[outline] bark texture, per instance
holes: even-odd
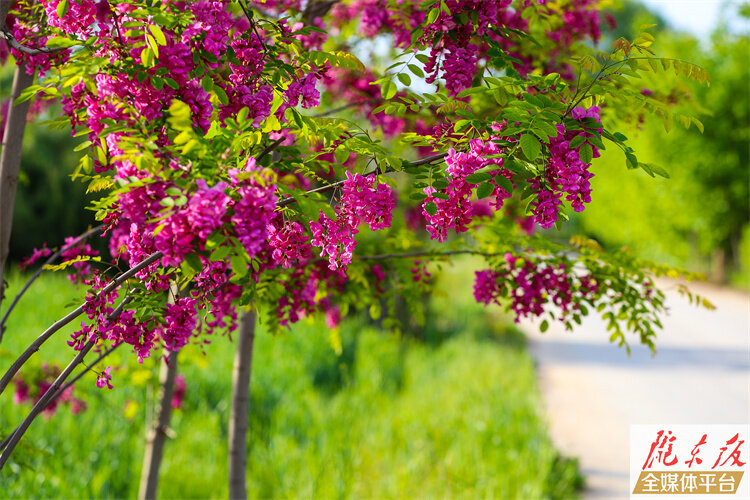
[[[246,478],[247,460],[247,439],[250,393],[250,380],[252,365],[253,346],[255,336],[256,312],[247,312],[242,316],[239,333],[237,340],[237,349],[234,362],[233,377],[232,406],[229,427],[229,499],[234,500],[238,499],[243,500],[247,498]]]
[[[164,449],[168,435],[167,434],[171,418],[172,408],[171,404],[177,372],[177,352],[171,352],[167,358],[162,363],[160,374],[160,384],[159,405],[156,418],[152,426],[148,431],[138,499],[143,500],[156,498],[160,467]]]
[[[15,197],[21,160],[23,139],[26,125],[26,119],[29,108],[30,102],[26,101],[17,105],[11,104],[23,91],[33,83],[33,76],[26,73],[24,65],[16,66],[11,94],[12,101],[8,112],[4,134],[2,140],[2,151],[0,155],[0,288],[3,293],[0,293],[0,304],[4,295],[4,282],[5,278],[4,272],[8,256]],[[4,25],[4,17],[0,21],[0,26]]]

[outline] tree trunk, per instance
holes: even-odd
[[[177,351],[171,353],[162,364],[160,372],[160,382],[161,388],[159,396],[159,405],[156,418],[151,428],[148,432],[138,499],[143,500],[155,498],[158,485],[159,470],[167,437],[167,433],[171,417],[172,408],[171,404],[177,371]]]
[[[233,377],[232,406],[229,427],[229,499],[234,500],[239,499],[243,500],[247,498],[246,480],[247,458],[247,438],[250,392],[250,379],[252,364],[253,347],[255,335],[256,312],[247,312],[242,316],[239,334],[237,340],[237,349],[234,362]]]
[[[721,284],[722,285],[727,283],[728,274],[727,270],[728,264],[727,253],[723,247],[719,247],[713,250],[711,258],[711,281],[717,284]]]
[[[9,109],[2,142],[2,151],[0,155],[0,304],[4,295],[5,266],[8,257],[15,196],[20,166],[23,140],[30,101],[26,101],[17,105],[13,105],[13,101],[28,87],[33,83],[33,75],[28,75],[25,70],[25,64],[16,65],[11,95],[12,100]],[[0,22],[0,26],[4,25],[4,17]]]

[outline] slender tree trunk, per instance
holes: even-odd
[[[156,418],[152,427],[148,430],[143,466],[138,498],[144,500],[155,498],[158,485],[159,470],[167,437],[167,432],[170,422],[172,409],[171,404],[177,371],[177,351],[170,353],[166,360],[162,362],[160,373],[160,382],[161,388],[159,396],[159,405]]]
[[[229,427],[229,499],[234,500],[243,500],[247,498],[246,480],[247,458],[247,438],[250,392],[250,379],[252,364],[253,347],[255,335],[256,312],[247,312],[242,316],[239,334],[237,340],[237,349],[234,362],[233,377],[232,406]]]
[[[8,257],[15,196],[20,166],[23,140],[26,124],[26,119],[30,103],[28,100],[17,105],[13,105],[13,101],[28,87],[33,83],[33,75],[28,75],[25,70],[25,65],[16,65],[11,95],[12,100],[9,109],[2,142],[2,151],[0,155],[0,293],[0,304],[4,295],[5,266]],[[4,16],[0,21],[0,26],[4,25],[5,21]]]
[[[159,476],[159,472],[165,444],[168,436],[167,432],[170,423],[172,408],[171,404],[177,372],[177,359],[178,351],[168,353],[168,357],[162,362],[160,373],[160,381],[159,404],[156,417],[153,422],[152,427],[148,430],[138,499],[143,500],[156,498]],[[173,282],[169,291],[168,303],[173,303],[179,292],[177,285]]]

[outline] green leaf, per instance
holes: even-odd
[[[589,164],[593,158],[593,152],[592,148],[588,143],[584,143],[580,148],[578,152],[579,152],[579,156],[582,162]]]
[[[228,105],[229,101],[228,97],[226,93],[223,88],[220,87],[215,85],[213,89],[213,90],[220,102],[224,105]]]
[[[170,78],[164,78],[164,81],[167,85],[175,90],[179,90],[179,84],[174,80]]]
[[[465,178],[466,182],[473,184],[478,184],[487,180],[491,178],[490,174],[486,172],[478,172],[469,175]]]
[[[397,76],[399,80],[403,85],[407,86],[411,85],[411,79],[409,75],[405,73],[399,73]]]
[[[154,63],[154,54],[153,50],[149,47],[145,47],[141,53],[141,61],[144,66],[148,67],[152,67]]]
[[[165,35],[159,26],[153,24],[148,26],[148,28],[152,35],[155,40],[159,45],[164,46],[167,44]]]
[[[494,190],[494,184],[488,181],[479,185],[476,191],[478,199],[482,199],[491,195]]]
[[[521,136],[520,141],[520,145],[523,152],[526,157],[529,161],[534,161],[540,153],[541,149],[541,145],[539,141],[533,134],[528,133]]]
[[[582,135],[578,135],[571,140],[569,144],[569,148],[573,149],[576,148],[584,142],[586,138]]]
[[[348,159],[350,155],[350,151],[346,148],[342,147],[340,147],[335,150],[334,155],[337,162],[341,164],[345,163]]]
[[[666,178],[670,178],[670,176],[668,172],[663,168],[657,165],[649,164],[650,169],[656,174],[662,177]]]
[[[549,327],[549,323],[548,320],[544,319],[540,325],[540,332],[544,333],[545,332],[547,331]]]
[[[434,8],[428,13],[427,20],[427,24],[433,24],[437,19],[440,13],[440,12],[439,8]]]
[[[424,73],[421,68],[420,68],[414,64],[408,64],[407,66],[410,71],[416,76],[420,78],[424,78]]]
[[[538,121],[536,124],[538,128],[545,132],[549,137],[553,138],[558,136],[559,132],[555,125],[549,122],[543,121]]]
[[[435,216],[437,212],[437,206],[434,201],[429,201],[431,202],[426,203],[424,207],[425,211],[431,216]]]
[[[626,165],[628,169],[634,169],[638,168],[639,163],[638,162],[637,157],[631,153],[626,153]]]
[[[513,189],[513,185],[511,181],[506,177],[500,174],[497,174],[494,179],[497,184],[507,193],[512,193]]]
[[[395,84],[390,80],[385,82],[381,88],[381,94],[384,99],[389,100],[395,96],[397,92],[397,88]]]
[[[198,255],[194,253],[191,253],[185,256],[185,261],[194,271],[199,272],[203,269],[203,266]]]
[[[204,91],[209,92],[214,89],[214,84],[213,80],[210,75],[207,74],[202,78],[201,83],[202,87]]]
[[[69,0],[61,0],[56,9],[56,13],[58,17],[58,18],[62,18],[65,16],[69,9]]]
[[[247,273],[248,269],[247,268],[247,263],[243,256],[235,255],[230,258],[230,262],[233,272],[239,277],[244,277]]]

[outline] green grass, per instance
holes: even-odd
[[[443,300],[437,307],[451,314],[432,315],[421,341],[384,332],[371,322],[352,320],[342,326],[343,352],[338,357],[328,344],[326,328],[318,322],[302,322],[287,334],[274,338],[260,329],[256,338],[252,383],[248,477],[249,496],[255,498],[492,498],[503,499],[572,498],[580,478],[574,463],[560,458],[550,442],[540,412],[534,370],[519,333],[491,324],[484,309],[467,301]],[[97,389],[91,374],[76,385],[76,393],[88,402],[88,411],[73,416],[65,406],[50,418],[39,418],[31,427],[2,476],[0,495],[13,498],[42,497],[135,498],[141,469],[148,394],[156,372],[155,359],[140,365],[124,350],[111,357],[115,390]],[[191,345],[180,354],[180,367],[188,386],[184,410],[176,411],[171,426],[177,436],[167,443],[158,494],[162,498],[227,498],[226,459],[233,343],[219,335],[202,351]],[[6,368],[27,343],[66,310],[64,306],[79,295],[61,276],[47,276],[24,298],[13,315],[0,352],[0,367]],[[39,367],[42,359],[64,365],[73,354],[65,342],[70,329],[43,347],[32,363]],[[29,406],[12,404],[9,392],[0,406],[0,434],[5,434],[22,419]],[[22,279],[13,275],[9,294],[12,298]]]

